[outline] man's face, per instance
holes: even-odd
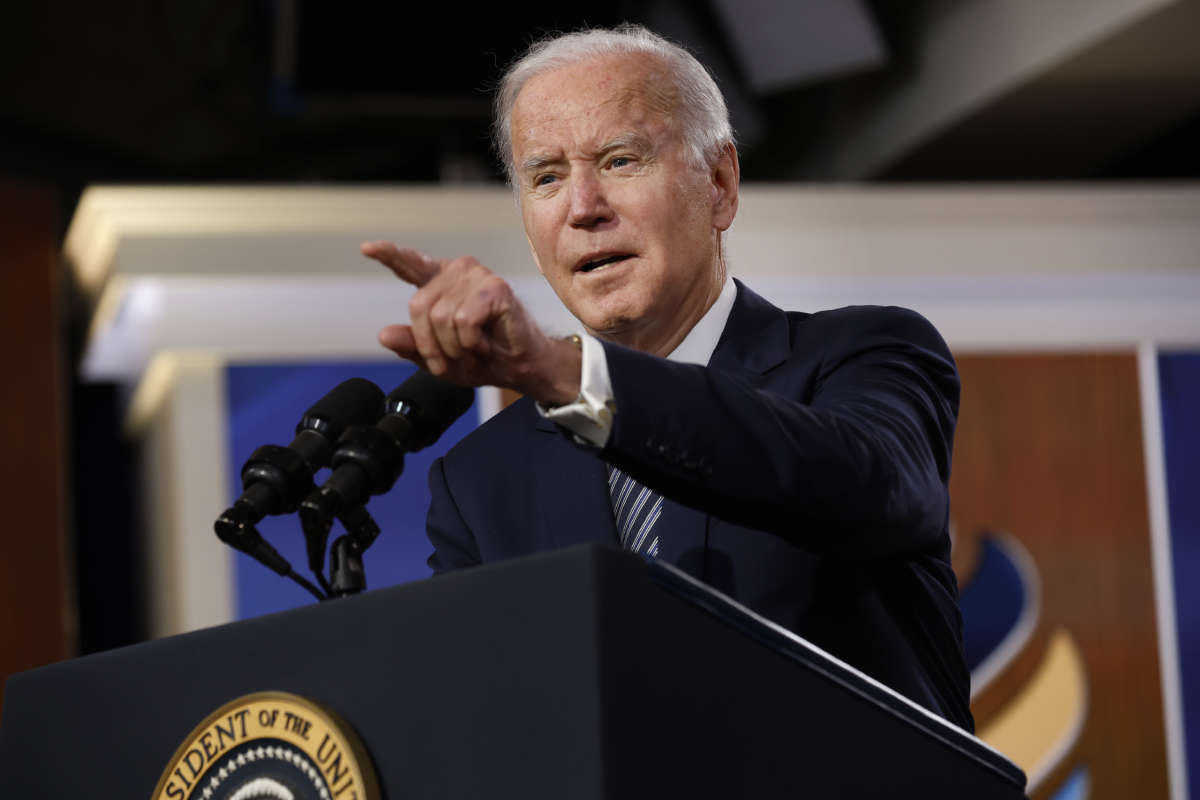
[[[719,233],[731,225],[736,206],[736,154],[721,159],[728,169],[700,170],[687,162],[678,130],[671,120],[670,99],[662,95],[661,64],[646,56],[621,56],[588,61],[542,74],[525,83],[512,112],[513,156],[524,225],[537,265],[565,305],[590,331],[645,350],[692,326],[719,292],[723,275],[719,259]]]

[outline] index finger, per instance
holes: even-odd
[[[362,254],[379,262],[388,267],[399,278],[418,287],[424,286],[440,271],[442,262],[425,255],[413,249],[399,248],[391,242],[384,241],[364,242],[361,247]]]

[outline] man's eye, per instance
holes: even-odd
[[[632,158],[622,156],[618,156],[611,159],[609,163],[610,168],[614,168],[619,169],[632,163]]]
[[[534,178],[534,186],[543,186],[555,181],[555,176],[551,174],[542,174]]]

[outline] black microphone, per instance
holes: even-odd
[[[254,451],[242,468],[243,494],[234,505],[221,514],[214,525],[218,537],[226,543],[253,556],[280,574],[288,574],[290,566],[253,528],[265,515],[291,513],[297,509],[301,500],[316,489],[312,478],[316,471],[329,465],[335,442],[348,427],[373,423],[380,418],[384,408],[382,391],[373,383],[361,378],[352,378],[338,385],[307,410],[296,426],[296,436],[289,446],[265,445]]]
[[[370,497],[389,491],[403,470],[405,452],[415,452],[435,442],[473,403],[475,390],[446,382],[423,371],[418,371],[389,394],[385,402],[385,413],[374,426],[358,425],[349,427],[338,441],[332,457],[333,473],[321,488],[310,493],[300,506],[300,514],[308,545],[310,568],[319,573],[323,565],[326,539],[334,517],[363,505]]]

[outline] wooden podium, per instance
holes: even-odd
[[[0,786],[11,797],[149,797],[176,749],[205,717],[234,698],[258,691],[290,691],[334,711],[356,731],[374,765],[384,798],[665,798],[817,797],[1022,798],[1025,777],[1012,763],[973,737],[679,572],[614,549],[586,546],[520,559],[55,664],[9,678],[0,728]]]

